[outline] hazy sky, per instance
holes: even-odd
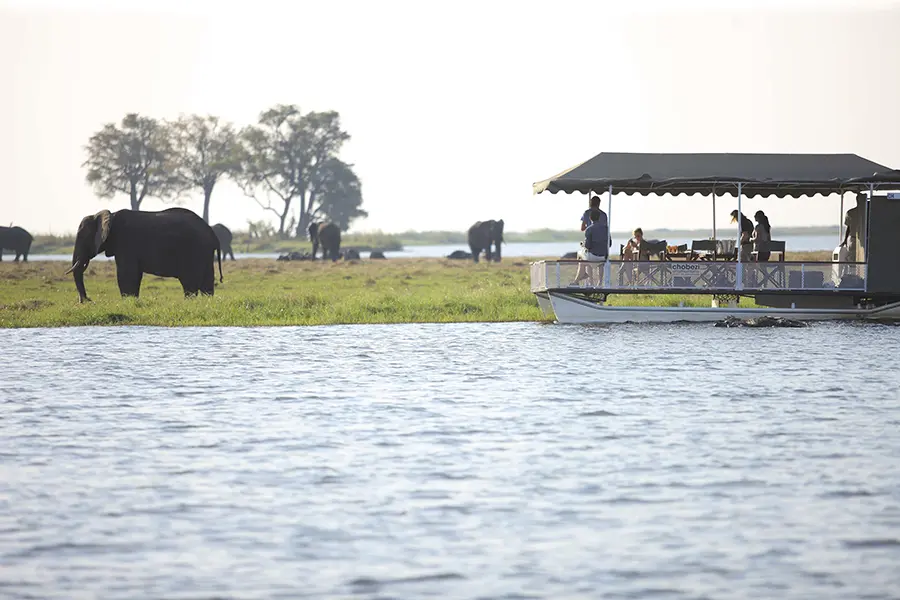
[[[82,216],[104,207],[125,208],[128,200],[98,201],[84,181],[84,145],[92,132],[132,111],[166,119],[191,112],[216,114],[241,125],[253,122],[260,111],[276,103],[296,103],[305,110],[338,110],[351,137],[342,157],[356,165],[370,218],[355,224],[354,230],[463,229],[477,219],[505,218],[508,230],[576,227],[586,199],[578,195],[531,195],[531,184],[604,151],[689,152],[852,152],[894,168],[900,165],[900,4],[884,1],[690,2],[444,1],[217,2],[210,0],[149,1],[0,1],[0,223],[15,222],[34,232],[73,232]],[[637,199],[618,196],[613,203],[612,229],[710,226],[709,202],[699,198]],[[835,223],[839,219],[837,199],[754,201],[744,211],[764,208],[774,226]],[[214,193],[210,219],[243,229],[247,220],[271,217],[227,183]],[[719,200],[718,223],[724,228],[734,200]],[[200,213],[202,203],[196,198],[185,205]],[[162,209],[161,202],[146,201],[145,209]]]

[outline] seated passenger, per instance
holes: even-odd
[[[585,229],[585,238],[578,256],[579,260],[589,262],[605,262],[608,257],[608,247],[611,242],[608,229],[608,223],[601,216],[603,212],[598,209],[592,209],[590,213],[591,225]],[[581,261],[573,284],[577,284],[586,278],[590,277],[589,266]]]
[[[641,228],[636,228],[633,232],[633,236],[627,243],[623,249],[622,256],[622,260],[627,261],[631,261],[640,260],[640,247],[643,240],[643,233]]]

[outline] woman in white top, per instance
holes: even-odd
[[[643,233],[641,228],[636,228],[633,232],[633,236],[627,243],[623,249],[622,256],[622,260],[629,261],[639,260],[640,246],[643,240]]]

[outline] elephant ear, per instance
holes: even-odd
[[[95,218],[97,225],[94,242],[94,251],[99,254],[101,247],[106,241],[109,235],[110,229],[110,223],[111,215],[109,210],[102,210],[95,215]]]

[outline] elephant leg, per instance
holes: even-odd
[[[141,270],[135,266],[125,266],[117,264],[117,280],[120,293],[123,297],[131,296],[135,297],[139,297],[139,293],[143,274]]]
[[[215,268],[211,263],[208,268],[204,267],[200,284],[199,290],[203,295],[214,296],[215,280]]]
[[[179,280],[182,285],[185,297],[191,297],[196,296],[199,292],[199,286],[195,276],[191,275],[179,276]]]
[[[17,250],[15,255],[14,262],[19,262],[20,258],[21,255],[19,251]]]

